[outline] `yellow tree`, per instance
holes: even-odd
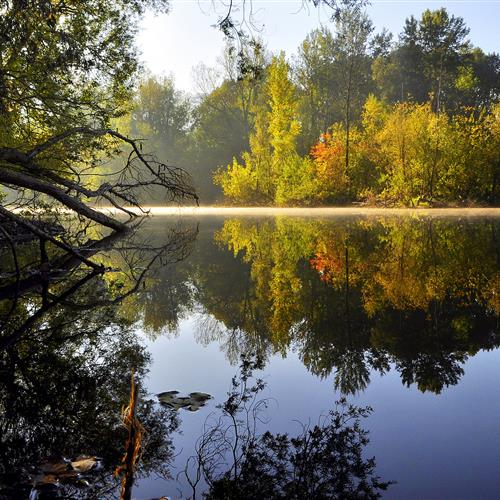
[[[447,115],[434,113],[429,104],[418,105],[403,103],[395,106],[385,122],[379,136],[382,154],[386,157],[387,173],[387,182],[385,194],[395,201],[410,205],[417,205],[423,202],[431,202],[436,196],[436,187],[446,167],[446,151],[449,141],[449,125]]]
[[[297,151],[297,138],[301,129],[298,117],[298,103],[295,87],[289,77],[290,69],[283,52],[278,57],[274,57],[269,69],[267,92],[269,96],[270,110],[268,115],[270,143],[272,150],[272,168],[273,176],[276,180],[276,187],[275,200],[278,205],[284,204],[302,202],[310,197],[313,184],[311,162],[307,159],[301,158]]]
[[[302,202],[311,195],[313,184],[311,162],[297,154],[296,141],[300,131],[295,87],[289,77],[290,69],[283,53],[274,58],[268,68],[263,102],[256,107],[255,128],[250,137],[250,151],[243,153],[241,162],[236,159],[225,169],[217,171],[215,182],[221,186],[226,197],[236,202],[249,202],[286,204]]]

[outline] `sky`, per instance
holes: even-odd
[[[169,14],[156,15],[148,13],[141,23],[137,41],[143,63],[150,72],[157,75],[173,75],[178,89],[194,93],[197,89],[192,69],[201,62],[209,66],[215,66],[224,46],[224,36],[212,26],[222,12],[222,1],[216,0],[217,11],[212,0],[172,0]],[[500,52],[500,0],[372,0],[367,10],[377,33],[385,27],[397,37],[403,26],[405,19],[413,14],[417,19],[426,8],[437,9],[445,6],[451,14],[463,17],[470,29],[469,40],[487,52]],[[275,53],[284,50],[290,56],[309,32],[322,24],[329,24],[328,10],[324,8],[305,7],[301,0],[252,0],[254,32],[262,38],[270,51]]]

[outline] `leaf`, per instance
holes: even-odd
[[[81,457],[75,461],[71,461],[71,465],[74,470],[81,473],[90,471],[91,470],[97,470],[101,468],[101,464],[99,460],[95,457]]]
[[[177,411],[182,408],[193,412],[198,410],[205,405],[206,401],[212,398],[210,394],[199,392],[193,392],[188,395],[190,396],[177,396],[178,391],[169,391],[158,394],[157,396],[161,404],[169,407]]]

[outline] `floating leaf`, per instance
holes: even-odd
[[[158,394],[157,396],[161,404],[162,404],[178,411],[179,409],[183,408],[189,411],[195,412],[205,405],[206,401],[213,397],[209,394],[201,392],[193,392],[186,396],[176,396],[180,393],[177,391],[168,391]]]
[[[74,461],[70,461],[73,470],[77,471],[81,473],[90,471],[91,470],[99,470],[102,466],[101,462],[97,457],[93,457],[83,456],[84,457],[79,457]]]

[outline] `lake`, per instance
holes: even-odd
[[[125,241],[94,257],[114,269],[103,277],[85,282],[73,301],[66,297],[26,328],[23,323],[40,305],[32,287],[13,320],[1,364],[2,461],[18,468],[24,457],[31,465],[55,454],[96,454],[108,465],[123,453],[119,446],[123,434],[115,418],[128,392],[130,367],[135,367],[145,404],[143,466],[139,467],[133,498],[190,497],[191,488],[182,473],[208,423],[217,419],[243,358],[259,360],[253,377],[264,379],[255,399],[267,403],[256,419],[254,435],[266,432],[299,435],[305,425],[323,424],[342,398],[357,407],[371,406],[371,412],[359,420],[362,428],[370,433],[360,452],[364,459],[375,457],[374,475],[392,483],[381,497],[402,499],[497,499],[500,494],[500,402],[498,385],[500,378],[500,218],[492,212],[469,216],[465,213],[360,213],[303,212],[265,215],[261,212],[158,215],[144,221],[132,239],[155,251],[139,249]],[[157,394],[178,390],[181,397],[196,391],[213,396],[197,408],[172,410],[158,404]],[[144,270],[145,276],[137,290],[119,301],[112,299]],[[117,488],[104,490],[104,479],[91,495],[78,490],[84,498],[114,497]],[[89,293],[103,299],[88,305]],[[167,464],[171,479],[159,476]],[[167,248],[167,254],[154,253],[158,248]],[[26,261],[36,259],[26,250]],[[162,418],[174,423],[167,429]],[[207,485],[201,480],[197,494]],[[187,470],[194,475],[193,460]]]

